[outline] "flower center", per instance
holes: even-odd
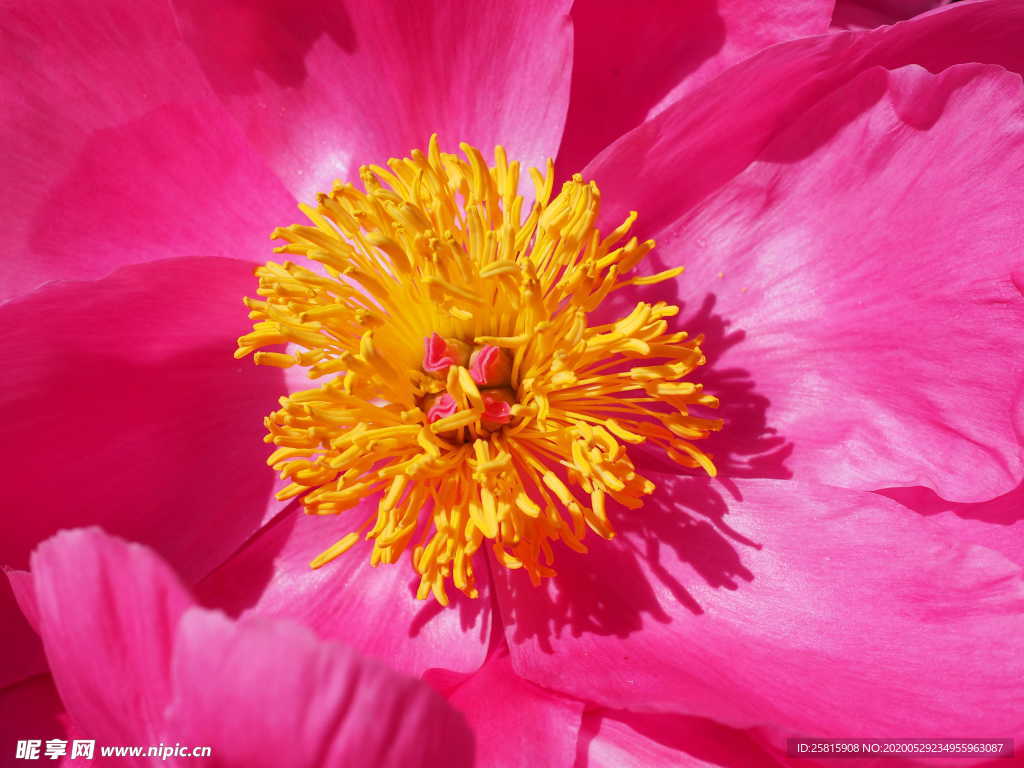
[[[446,339],[435,333],[425,339],[422,369],[445,384],[428,385],[428,391],[419,402],[419,406],[426,416],[427,423],[431,424],[469,410],[477,417],[467,425],[461,424],[443,436],[461,443],[466,436],[464,432],[468,429],[471,439],[485,436],[492,430],[512,421],[512,407],[517,401],[517,395],[511,385],[512,357],[510,351],[492,344],[485,344],[474,349],[468,343],[458,339]],[[451,377],[451,391],[447,388]]]
[[[313,264],[269,263],[257,269],[260,299],[246,298],[254,330],[238,340],[237,358],[253,352],[256,364],[305,368],[319,386],[281,398],[281,408],[266,418],[267,440],[276,447],[267,462],[291,482],[277,498],[301,497],[307,513],[352,517],[349,532],[310,563],[319,568],[365,538],[373,543],[371,563],[395,563],[406,550],[420,576],[419,596],[448,604],[448,583],[475,598],[474,560],[486,541],[498,563],[525,570],[535,584],[553,574],[554,541],[583,553],[587,528],[608,539],[615,534],[606,511],[607,498],[635,510],[655,485],[638,473],[625,446],[651,443],[680,465],[715,473],[714,464],[693,442],[722,427],[720,421],[691,413],[692,405],[717,407],[717,399],[683,378],[704,362],[700,339],[668,328],[679,307],[663,302],[638,304],[616,322],[589,326],[587,317],[613,291],[674,278],[682,267],[645,277],[629,275],[655,244],[626,237],[636,213],[603,239],[596,228],[600,191],[576,174],[553,199],[553,167],[531,171],[535,199],[524,216],[519,167],[498,147],[491,167],[475,147],[462,143],[463,157],[441,152],[434,136],[426,152],[359,169],[364,190],[340,182],[313,207],[301,205],[312,224],[279,228],[271,235],[287,242],[275,252],[303,256]]]

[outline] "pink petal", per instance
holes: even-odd
[[[642,230],[652,233],[665,229],[679,215],[747,166],[779,131],[802,115],[809,107],[868,68],[880,65],[891,69],[915,63],[935,72],[961,62],[995,63],[1017,72],[1024,72],[1024,46],[1019,45],[1024,19],[1024,3],[979,2],[957,4],[892,28],[811,38],[776,45],[737,65],[618,140],[589,165],[583,175],[596,179],[602,190],[602,220],[614,227],[633,209],[639,210]]]
[[[476,734],[478,765],[506,768],[535,768],[542,765],[569,766],[575,761],[584,703],[549,692],[519,677],[512,668],[506,651],[502,650],[487,660],[486,664],[459,687],[450,697],[450,703],[464,714]]]
[[[269,250],[268,236],[273,227],[298,220],[292,198],[252,151],[242,134],[210,90],[190,53],[178,39],[173,16],[165,2],[120,0],[105,2],[44,0],[7,7],[0,43],[5,72],[0,137],[5,147],[0,205],[5,212],[5,241],[11,254],[0,287],[0,299],[28,292],[46,280],[99,278],[121,265],[177,256],[217,255],[262,261]]]
[[[368,656],[385,660],[390,667],[417,677],[433,667],[462,672],[475,671],[484,661],[490,629],[490,604],[486,567],[478,565],[481,597],[474,600],[465,598],[456,590],[449,590],[450,608],[414,599],[418,579],[406,558],[393,565],[370,566],[368,546],[360,544],[320,569],[310,570],[309,561],[359,524],[376,504],[375,499],[336,518],[308,516],[294,508],[266,528],[196,588],[202,603],[243,617],[257,615],[292,619],[312,628],[321,638],[340,641]]]
[[[146,548],[115,539],[94,528],[62,532],[40,545],[31,561],[39,613],[40,629],[51,669],[68,713],[89,737],[108,744],[155,744],[160,740],[159,725],[171,696],[170,658],[176,624],[191,601],[184,588],[167,565]]]
[[[262,420],[281,390],[280,374],[232,358],[235,340],[246,328],[241,297],[253,291],[252,267],[244,262],[209,258],[167,261],[128,267],[98,282],[54,284],[0,307],[0,324],[19,331],[0,337],[0,351],[7,362],[0,412],[8,437],[2,451],[9,480],[5,502],[10,531],[0,538],[0,562],[24,568],[30,548],[61,528],[98,523],[109,531],[153,546],[188,580],[198,579],[227,557],[261,524],[274,476],[266,467]]]
[[[304,8],[279,0],[257,2],[178,0],[176,4],[186,41],[192,46],[213,86],[236,115],[249,136],[297,197],[307,201],[337,178],[353,179],[360,164],[377,163],[425,146],[432,132],[438,132],[444,149],[453,150],[459,141],[470,141],[488,154],[497,142],[505,145],[510,156],[534,165],[555,154],[560,140],[568,101],[572,33],[567,16],[568,1],[527,0],[466,5],[455,0],[406,3],[369,0]]]
[[[961,65],[936,76],[917,68],[868,71],[811,110],[764,150],[761,159],[690,214],[657,235],[662,256],[689,267],[677,285],[691,298],[714,294],[714,314],[740,336],[708,351],[717,371],[741,371],[767,401],[767,423],[793,446],[785,466],[797,476],[857,489],[925,485],[954,502],[982,501],[1009,492],[1024,479],[1024,461],[1016,425],[1024,376],[1024,301],[1010,279],[1023,231],[1019,213],[1024,203],[1024,89],[1019,76],[981,65]],[[733,450],[728,427],[707,445],[712,452]],[[751,397],[725,388],[722,399]],[[683,325],[699,332],[707,317]]]
[[[726,768],[768,768],[780,765],[745,732],[730,728],[702,718],[664,714],[646,714],[623,711],[596,710],[585,713],[581,738],[581,752],[586,755],[587,768],[641,768],[658,765],[700,768],[719,766]]]
[[[986,502],[970,504],[959,504],[942,499],[929,489],[920,487],[883,489],[880,493],[925,516],[927,523],[936,531],[951,540],[976,544],[995,550],[1019,565],[1024,566],[1024,483],[1008,494]]]
[[[515,670],[539,685],[606,706],[700,715],[737,727],[771,724],[791,734],[942,737],[955,732],[991,736],[1020,733],[1024,725],[1018,681],[1024,669],[1019,636],[1024,628],[1024,592],[1020,568],[992,550],[935,537],[923,521],[878,495],[782,481],[744,480],[734,482],[735,501],[709,481],[654,475],[660,489],[639,514],[622,511],[614,521],[621,534],[611,542],[588,540],[589,555],[558,552],[558,578],[536,590],[520,572],[496,576],[496,587]]]
[[[453,768],[473,765],[473,737],[464,720],[425,684],[364,659],[345,646],[319,642],[310,630],[283,622],[244,620],[236,624],[219,614],[196,608],[187,612],[181,620],[172,668],[175,697],[168,709],[163,741],[214,745],[218,765],[282,768],[352,765],[426,767],[444,764]]]
[[[735,64],[772,44],[827,31],[833,3],[826,0],[799,0],[795,2],[754,4],[741,0],[698,1],[681,3],[665,0],[644,3],[641,9],[628,3],[612,3],[605,0],[578,0],[573,6],[574,48],[570,108],[558,161],[559,174],[564,177],[583,168],[598,152],[622,135]]]
[[[46,664],[39,638],[33,627],[36,623],[34,615],[34,595],[32,591],[30,574],[24,571],[5,570],[6,579],[0,578],[0,624],[3,628],[4,642],[4,653],[0,654],[0,687],[4,686],[46,671]]]

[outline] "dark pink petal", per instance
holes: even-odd
[[[490,629],[490,606],[487,571],[481,563],[478,578],[481,596],[473,601],[450,589],[451,607],[443,608],[435,602],[414,599],[419,579],[405,557],[398,564],[370,567],[368,546],[360,544],[316,571],[309,568],[310,561],[353,529],[377,506],[376,498],[337,517],[305,516],[296,507],[265,528],[196,589],[202,603],[241,616],[260,615],[291,619],[311,627],[321,638],[340,641],[368,656],[385,660],[391,667],[417,677],[434,667],[461,672],[475,671],[484,661]]]
[[[1024,25],[1024,3],[1015,2],[960,3],[891,28],[810,38],[773,46],[730,69],[627,134],[588,165],[584,176],[596,179],[602,190],[603,221],[616,227],[633,208],[639,211],[641,234],[661,231],[683,212],[747,166],[780,130],[801,116],[812,105],[871,66],[895,68],[915,63],[935,72],[962,62],[996,63],[1018,73],[1024,71],[1024,46],[1019,45]]]
[[[42,0],[7,4],[0,40],[0,60],[5,61],[0,137],[4,147],[0,204],[5,213],[5,240],[9,254],[0,286],[0,299],[24,293],[51,279],[99,278],[121,265],[177,256],[221,256],[263,261],[269,250],[268,236],[273,227],[298,220],[292,198],[253,152],[241,132],[208,87],[191,54],[180,41],[168,4],[151,0],[71,1]]]
[[[586,768],[642,768],[659,765],[687,768],[772,768],[781,764],[759,746],[750,734],[702,718],[667,714],[650,714],[622,711],[596,710],[585,713],[580,741],[580,753],[586,755]]]
[[[178,0],[176,4],[186,41],[192,46],[213,86],[236,115],[249,136],[297,197],[309,201],[337,177],[351,180],[361,164],[378,163],[426,146],[431,133],[438,132],[444,150],[453,151],[461,140],[471,142],[489,154],[496,143],[505,145],[511,157],[536,165],[557,152],[568,102],[572,50],[567,1],[493,0],[470,5],[452,0],[409,3],[375,0],[309,5],[272,0],[253,3],[234,0]]]
[[[505,768],[536,768],[543,765],[570,766],[575,759],[584,703],[545,690],[519,677],[512,668],[506,651],[502,650],[490,658],[484,666],[461,685],[450,697],[451,704],[462,712],[472,727],[476,736],[478,765],[482,768],[490,766]]]
[[[170,568],[147,548],[110,537],[95,528],[62,532],[40,545],[31,558],[41,633],[49,662],[67,712],[84,731],[101,743],[158,744],[163,713],[171,698],[170,662],[176,624],[192,600]]]
[[[168,709],[162,741],[215,745],[210,765],[252,768],[311,768],[315,766],[458,767],[473,765],[473,737],[464,720],[425,684],[396,673],[337,644],[319,642],[311,631],[298,625],[252,619],[234,623],[220,614],[196,608],[187,612],[180,622],[172,667],[175,696]]]
[[[1011,281],[1024,231],[1020,215],[1024,200],[1024,91],[1019,76],[985,65],[962,65],[935,76],[919,68],[870,70],[813,108],[763,151],[762,158],[687,216],[657,235],[662,260],[689,267],[677,286],[694,305],[713,293],[715,314],[741,337],[727,348],[708,349],[716,370],[743,371],[767,402],[767,423],[793,446],[785,466],[799,477],[859,489],[925,485],[954,502],[983,501],[1009,492],[1024,480],[1024,462],[1017,425],[1024,374],[1024,299]],[[729,425],[707,447],[729,451]]]
[[[578,0],[573,5],[573,70],[569,113],[557,164],[561,177],[578,171],[608,144],[733,65],[774,43],[826,32],[832,11],[831,0],[799,0],[783,3],[750,3],[745,0],[646,1],[642,7],[605,0]]]
[[[0,655],[0,687],[4,686],[46,671],[46,664],[39,638],[33,628],[34,616],[27,618],[25,614],[34,611],[34,598],[30,574],[25,571],[7,570],[0,579],[0,624],[3,628],[4,653]]]
[[[1022,733],[1024,719],[1019,680],[1023,672],[1024,590],[1020,567],[992,550],[935,536],[925,522],[879,495],[785,481],[740,480],[727,487],[704,480],[652,475],[659,488],[640,514],[623,511],[612,518],[621,534],[612,542],[588,539],[589,555],[558,551],[558,577],[536,590],[518,572],[496,575],[496,587],[515,670],[539,685],[606,706],[699,715],[736,727],[772,724],[784,732],[811,735],[935,736],[969,732],[980,737]]]
[[[64,709],[51,678],[47,675],[39,675],[10,686],[0,688],[0,754],[9,765],[40,765],[55,766],[76,765],[66,760],[52,760],[45,757],[45,742],[50,739],[70,740]],[[39,740],[39,762],[16,759],[18,741]],[[77,764],[86,765],[81,759]]]
[[[210,258],[161,261],[127,268],[96,282],[53,284],[0,307],[0,326],[18,330],[0,337],[0,352],[7,362],[0,411],[6,436],[1,453],[8,480],[5,496],[6,528],[0,540],[0,563],[24,568],[31,548],[61,528],[100,523],[107,531],[154,546],[187,581],[200,578],[227,557],[260,525],[269,500],[273,475],[265,466],[262,418],[275,407],[281,389],[280,374],[232,358],[236,338],[245,331],[245,311],[240,299],[255,288],[249,263]]]

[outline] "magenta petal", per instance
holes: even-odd
[[[49,663],[67,711],[82,730],[101,743],[158,743],[163,712],[170,700],[170,661],[176,623],[192,601],[172,570],[149,549],[108,536],[97,529],[64,531],[40,545],[31,559],[39,615],[40,629]]]
[[[443,148],[451,151],[459,141],[470,141],[488,154],[497,143],[505,145],[510,156],[535,165],[554,155],[560,142],[568,101],[572,32],[567,15],[568,1],[528,0],[467,5],[456,0],[432,0],[414,3],[374,0],[302,6],[280,0],[242,3],[232,0],[178,0],[176,4],[186,41],[193,47],[210,81],[289,188],[303,201],[328,188],[335,177],[353,179],[360,164],[377,163],[425,146],[432,132],[439,133]]]
[[[684,218],[656,236],[662,256],[689,266],[677,286],[693,298],[714,294],[714,312],[743,337],[730,347],[707,350],[717,370],[744,370],[768,402],[767,422],[793,446],[785,465],[798,477],[859,489],[925,485],[951,501],[983,501],[1009,492],[1024,479],[1024,463],[1017,426],[1024,371],[1024,301],[1009,275],[1020,258],[1024,196],[1024,89],[1019,76],[988,65],[960,65],[935,76],[919,68],[868,71],[809,111],[762,152],[761,159]],[[729,446],[729,426],[708,447]]]
[[[506,651],[500,651],[451,695],[450,702],[465,715],[476,735],[478,765],[506,768],[536,768],[541,765],[564,766],[574,765],[584,703],[545,690],[519,677],[512,668]]]
[[[11,253],[0,284],[0,299],[28,292],[47,280],[99,278],[121,265],[177,256],[240,256],[259,262],[269,251],[268,236],[273,227],[297,220],[293,200],[256,154],[213,93],[177,33],[174,18],[165,2],[120,0],[98,3],[87,0],[39,1],[6,8],[0,50],[7,74],[2,81],[5,108],[0,116],[0,139],[3,145],[1,205],[5,213],[5,241]]]
[[[580,754],[585,754],[587,768],[641,768],[660,765],[684,768],[773,768],[780,764],[760,747],[750,734],[702,718],[667,714],[650,714],[622,711],[595,710],[585,713],[580,741]]]
[[[714,483],[653,475],[660,488],[642,512],[614,515],[620,535],[612,542],[588,539],[589,555],[558,552],[558,578],[536,590],[520,572],[496,577],[496,587],[515,669],[537,684],[606,706],[694,714],[739,727],[772,724],[785,731],[810,735],[945,736],[955,732],[991,736],[1023,732],[1018,682],[1024,670],[1019,638],[1024,630],[1024,593],[1020,568],[992,550],[935,536],[922,520],[879,495],[782,481],[742,480],[734,484],[741,501],[721,497]]]
[[[308,516],[294,508],[258,534],[222,566],[196,588],[202,604],[222,609],[233,615],[260,615],[292,619],[312,628],[322,638],[340,641],[368,656],[384,660],[395,669],[418,677],[433,667],[466,673],[476,670],[484,662],[490,631],[491,611],[486,567],[478,566],[481,598],[469,599],[450,589],[451,605],[445,609],[433,601],[415,600],[418,577],[405,557],[398,564],[370,567],[368,546],[361,544],[314,572],[309,561],[359,524],[376,505],[375,499],[336,518]]]
[[[812,105],[865,70],[880,65],[891,69],[916,63],[935,73],[960,62],[994,63],[1016,72],[1024,72],[1024,47],[1019,44],[1024,21],[1024,4],[1017,2],[956,3],[944,9],[889,28],[858,33],[842,33],[779,44],[751,57],[672,105],[669,109],[620,138],[589,165],[583,175],[596,179],[602,190],[602,218],[614,227],[633,209],[639,210],[642,230],[652,233],[664,229],[683,212],[747,166],[779,131],[803,114]]]
[[[236,337],[245,331],[241,297],[253,291],[252,266],[243,262],[210,258],[163,261],[126,268],[98,282],[53,284],[0,307],[0,324],[19,332],[0,336],[0,352],[7,362],[0,412],[8,437],[1,452],[10,479],[4,500],[9,528],[0,539],[0,562],[24,568],[31,547],[61,528],[98,523],[112,533],[153,546],[189,581],[202,577],[238,547],[260,524],[270,496],[273,475],[264,465],[268,450],[262,442],[263,418],[282,390],[280,373],[232,359]]]
[[[168,709],[163,741],[214,745],[224,764],[257,768],[305,768],[309,766],[361,765],[405,767],[468,766],[473,765],[473,737],[464,720],[424,683],[400,675],[339,645],[319,642],[310,630],[283,622],[244,620],[236,624],[219,614],[195,608],[186,613],[180,623],[172,667],[175,697]]]
[[[578,0],[573,5],[573,66],[570,108],[557,166],[562,177],[581,170],[599,151],[619,137],[728,68],[771,44],[827,31],[832,10],[832,0],[799,0],[783,3],[750,3],[745,0],[646,1],[642,7],[603,0]]]

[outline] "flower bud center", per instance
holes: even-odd
[[[470,437],[484,437],[513,421],[513,408],[519,401],[511,385],[513,358],[508,350],[493,344],[473,345],[460,339],[444,337],[435,332],[424,339],[423,371],[433,380],[445,383],[439,388],[436,383],[427,385],[429,391],[417,401],[428,425],[450,419],[440,425],[439,435],[454,442],[464,442],[464,427],[471,431]],[[450,423],[452,428],[443,430]]]

